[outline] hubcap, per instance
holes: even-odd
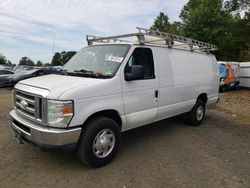
[[[105,130],[101,130],[96,136],[93,143],[93,151],[95,156],[99,158],[103,158],[109,155],[112,151],[114,147],[115,143],[115,136],[113,131],[109,129],[103,129]]]
[[[203,117],[204,113],[204,109],[203,106],[199,106],[197,109],[196,113],[196,117],[198,121],[201,121]]]

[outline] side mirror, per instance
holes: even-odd
[[[141,65],[132,65],[131,69],[131,73],[125,73],[125,80],[128,81],[143,79],[144,77],[144,67]]]

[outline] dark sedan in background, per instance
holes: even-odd
[[[9,86],[13,86],[19,81],[30,78],[35,77],[51,74],[56,74],[61,72],[57,70],[52,68],[36,68],[29,70],[21,71],[8,77],[7,80],[8,78],[8,84]]]
[[[8,83],[8,79],[6,79],[10,76],[14,75],[15,73],[15,72],[10,70],[4,69],[0,69],[0,87],[6,86]]]
[[[60,69],[56,69],[52,67],[45,67],[47,68],[41,67],[36,67],[22,66],[18,66],[17,68],[12,71],[13,70],[1,69],[0,70],[0,87],[12,87],[19,81],[30,78],[40,76],[51,74],[59,74],[63,71]]]

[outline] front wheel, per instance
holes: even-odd
[[[90,121],[83,129],[83,131],[79,141],[77,151],[79,159],[89,166],[98,167],[102,166],[110,162],[114,157],[118,150],[120,143],[120,127],[114,120],[104,117],[100,117]]]
[[[186,114],[187,119],[188,123],[194,126],[198,126],[201,125],[202,121],[203,121],[205,114],[205,104],[203,100],[198,99],[195,104],[191,111]]]

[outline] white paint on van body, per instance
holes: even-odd
[[[23,86],[32,88],[36,87],[49,90],[48,99],[69,100],[74,100],[74,116],[68,127],[72,127],[81,125],[93,114],[105,110],[116,110],[122,119],[122,129],[123,131],[186,112],[191,110],[200,94],[206,94],[208,99],[207,104],[215,103],[218,99],[219,77],[217,61],[213,55],[209,54],[177,49],[171,49],[163,47],[144,45],[131,45],[130,51],[124,59],[118,71],[114,77],[110,79],[101,79],[56,75],[51,75],[39,77],[21,81],[16,85],[19,89]],[[124,69],[127,62],[136,47],[151,48],[153,53],[155,72],[155,79],[127,81],[124,78]],[[158,90],[158,98],[155,97],[155,90]]]

